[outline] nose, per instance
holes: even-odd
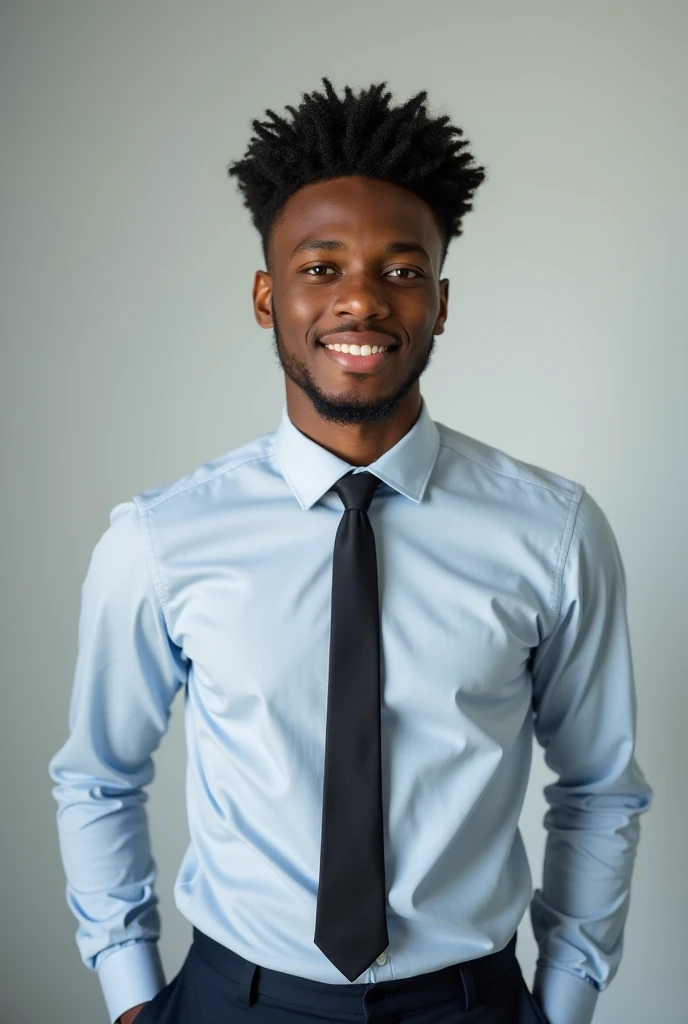
[[[334,304],[333,311],[335,315],[344,316],[348,314],[359,320],[368,319],[372,317],[383,319],[389,316],[390,310],[389,304],[384,294],[384,285],[377,275],[362,272],[357,274],[350,273],[343,276]]]

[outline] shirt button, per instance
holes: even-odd
[[[383,965],[387,963],[388,957],[387,953],[383,952],[376,958],[376,962],[380,965]]]

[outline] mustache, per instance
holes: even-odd
[[[377,326],[363,324],[358,326],[343,324],[325,332],[314,339],[319,342],[325,336],[330,337],[340,333],[354,334],[355,333],[378,333],[387,338],[393,338],[398,344],[399,340],[396,335],[387,329]]]

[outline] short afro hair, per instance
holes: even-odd
[[[485,167],[476,166],[466,147],[462,129],[449,123],[449,115],[429,118],[425,104],[427,93],[424,89],[401,105],[390,107],[391,92],[384,92],[387,82],[372,85],[356,94],[346,85],[343,98],[338,97],[328,77],[322,77],[326,92],[303,93],[300,107],[285,106],[292,116],[290,123],[268,108],[265,112],[273,121],[251,120],[254,132],[243,158],[228,165],[228,174],[237,178],[243,200],[260,235],[267,267],[270,231],[287,199],[304,185],[343,176],[365,176],[398,184],[419,196],[431,207],[442,238],[442,265],[451,239],[461,234],[463,214],[472,209],[472,196],[486,176]]]

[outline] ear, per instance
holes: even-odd
[[[272,312],[272,296],[273,288],[271,275],[268,272],[259,270],[255,275],[252,294],[253,299],[254,313],[257,323],[264,328],[271,328],[274,326]]]
[[[449,278],[440,280],[439,284],[440,288],[440,308],[433,331],[433,335],[438,335],[444,332],[444,324],[448,315],[448,306]]]

